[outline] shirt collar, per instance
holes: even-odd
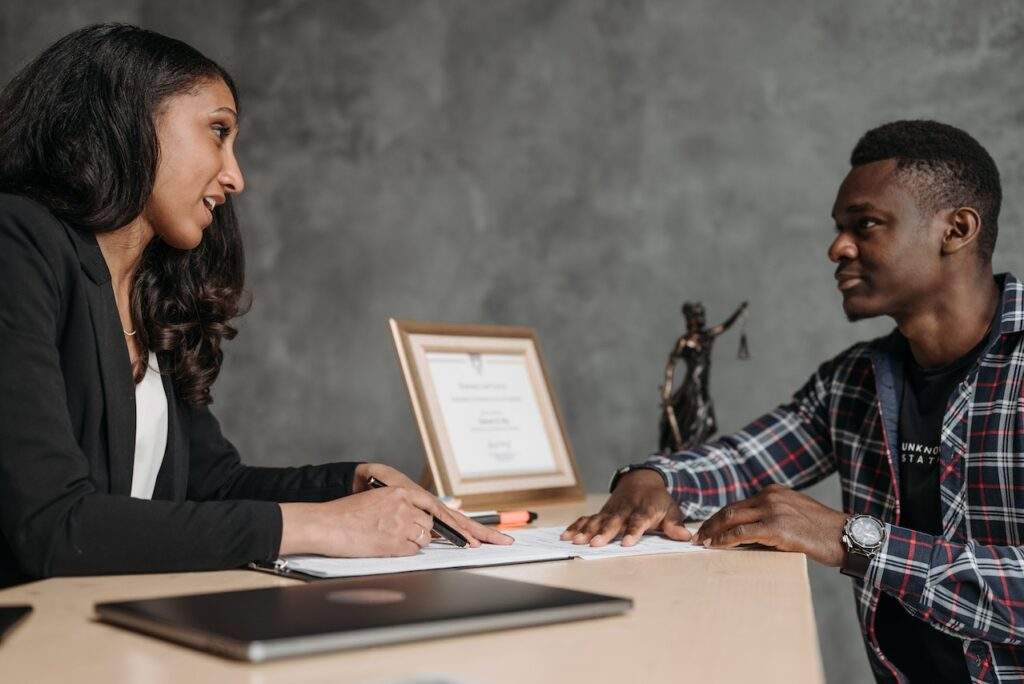
[[[1024,331],[1024,285],[1009,272],[994,276],[1002,291],[1000,306],[1001,313],[998,334],[1009,334]]]

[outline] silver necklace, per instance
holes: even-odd
[[[136,329],[132,329],[131,331],[125,330],[122,326],[122,330],[125,335],[131,337],[136,335]],[[115,307],[120,308],[118,303],[116,290],[114,290]]]

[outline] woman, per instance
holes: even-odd
[[[240,313],[244,256],[231,197],[243,190],[244,180],[234,155],[238,119],[235,86],[226,71],[182,42],[131,26],[98,24],[67,35],[26,66],[0,93],[0,392],[0,586],[51,575],[220,569],[294,553],[352,556],[410,555],[429,542],[433,514],[468,536],[470,543],[511,543],[511,539],[450,510],[397,471],[381,464],[338,463],[297,468],[245,467],[208,408],[222,358],[221,341],[235,336],[229,321]],[[388,488],[368,489],[370,475],[390,484]]]

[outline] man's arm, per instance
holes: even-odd
[[[956,544],[941,537],[887,524],[885,544],[868,566],[865,582],[892,595],[918,617],[941,631],[962,638],[975,638],[992,642],[1016,645],[1024,643],[1024,547],[981,545],[974,541]]]
[[[830,431],[829,400],[836,363],[835,359],[822,365],[789,402],[756,420],[739,432],[718,439],[693,450],[665,456],[655,455],[639,465],[644,469],[629,473],[615,481],[612,495],[599,513],[580,518],[567,528],[561,538],[581,544],[603,545],[621,533],[623,546],[631,546],[647,530],[659,530],[674,539],[688,539],[690,535],[682,525],[682,518],[705,518],[726,504],[743,499],[772,484],[801,488],[818,482],[835,470]]]
[[[863,580],[871,587],[887,592],[898,600],[914,615],[939,630],[955,636],[1016,645],[1024,643],[1024,547],[984,545],[975,542],[953,543],[941,537],[887,524],[884,544],[870,562]],[[847,515],[831,509],[803,494],[780,486],[769,486],[751,498],[728,505],[717,512],[702,525],[693,541],[717,548],[728,548],[750,543],[757,543],[784,551],[799,552],[827,566],[840,567],[846,555],[841,540]]]
[[[690,451],[665,456],[653,455],[642,465],[654,468],[664,476],[671,495],[681,506],[684,517],[688,519],[704,519],[726,504],[747,498],[772,483],[796,489],[807,487],[830,475],[835,470],[828,417],[829,391],[833,373],[833,361],[822,365],[789,402],[754,421],[738,432],[717,439]]]

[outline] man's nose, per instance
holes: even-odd
[[[838,263],[843,260],[851,260],[856,258],[857,254],[856,244],[845,231],[840,231],[828,249],[828,258],[834,263]]]

